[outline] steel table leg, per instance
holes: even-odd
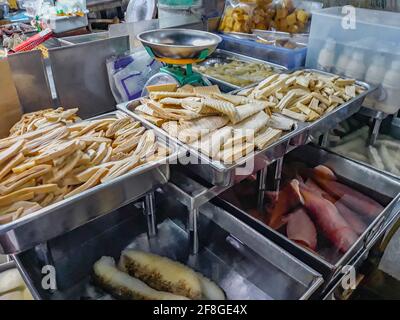
[[[283,161],[283,157],[280,158],[276,160],[276,165],[274,179],[274,189],[275,191],[279,191],[280,187],[281,177],[282,173]]]
[[[379,134],[380,129],[383,119],[375,118],[373,121],[372,127],[370,130],[368,145],[375,145],[377,138]]]
[[[153,191],[145,196],[144,205],[144,214],[146,215],[148,231],[148,237],[152,237],[156,236],[156,231],[155,210],[155,196]]]
[[[199,212],[199,208],[188,208],[189,210],[189,220],[188,224],[190,244],[190,248],[191,254],[195,255],[198,253],[199,249],[198,229],[198,225],[197,221]]]
[[[326,148],[329,146],[329,135],[330,135],[329,131],[327,132],[321,137],[321,141],[320,143],[321,147]]]
[[[258,173],[257,180],[258,178],[258,189],[257,206],[258,210],[262,212],[263,211],[264,201],[266,186],[267,175],[268,171],[268,167],[266,167],[261,170]]]

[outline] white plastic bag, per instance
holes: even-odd
[[[140,97],[144,86],[148,79],[156,73],[157,73],[162,65],[153,58],[149,56],[145,49],[132,54],[128,54],[121,56],[111,58],[107,60],[107,69],[109,77],[110,86],[115,99],[119,103],[135,99]]]

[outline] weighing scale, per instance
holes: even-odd
[[[163,63],[164,67],[160,68],[160,71],[149,79],[145,86],[170,83],[175,83],[181,86],[186,84],[202,86],[203,85],[211,85],[208,79],[204,78],[201,74],[193,71],[192,64],[203,61],[211,54],[215,51],[218,45],[223,40],[218,35],[203,31],[184,29],[158,29],[141,33],[137,36],[150,56]],[[147,95],[147,90],[144,88],[142,96]]]

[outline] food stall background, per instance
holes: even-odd
[[[7,110],[6,116],[9,120],[9,125],[3,125],[5,135],[7,131],[6,127],[16,122],[21,112],[27,112],[41,109],[45,106],[80,106],[84,117],[88,117],[106,112],[114,109],[115,102],[108,85],[107,75],[105,69],[105,60],[108,56],[125,52],[131,47],[134,35],[148,26],[144,23],[135,23],[129,26],[125,25],[111,25],[109,30],[104,37],[100,34],[100,39],[95,41],[89,37],[89,41],[82,40],[81,36],[68,38],[63,41],[55,41],[54,47],[49,51],[49,59],[44,59],[42,55],[36,51],[20,53],[0,61],[1,75],[1,98],[4,90],[6,99],[0,99],[0,110]],[[381,3],[374,3],[358,1],[352,4],[361,7],[377,8],[396,11],[397,7],[390,3],[383,7]],[[204,1],[204,9],[208,5],[217,10],[223,7],[223,1]],[[206,26],[200,19],[197,23],[192,23],[189,27],[202,29]],[[332,0],[328,5],[338,5],[338,1],[332,4]],[[158,26],[166,21],[157,21]],[[205,9],[204,11],[216,13],[214,11]],[[119,30],[121,26],[126,30]]]

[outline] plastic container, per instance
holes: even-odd
[[[243,1],[227,0],[225,2],[225,6],[223,14],[221,18],[218,30],[222,32],[232,32],[251,33],[251,29],[255,29],[255,25],[252,20],[253,12],[255,8],[255,4],[253,3]]]
[[[309,43],[307,57],[306,66],[312,68],[316,68],[319,54],[323,47],[325,46],[326,40],[330,38],[336,41],[336,57],[347,47],[351,47],[363,51],[366,57],[371,57],[380,52],[387,56],[400,55],[399,51],[391,49],[394,44],[399,44],[400,24],[399,13],[373,10],[358,8],[354,8],[354,18],[342,13],[342,7],[333,7],[314,11],[310,30]]]
[[[304,65],[307,52],[307,47],[302,48],[290,49],[259,43],[251,40],[239,39],[228,35],[220,34],[223,39],[218,48],[253,57],[262,60],[271,62],[285,67],[291,70],[305,66]]]
[[[400,108],[400,59],[392,62],[390,69],[386,72],[382,84],[382,94],[379,100],[375,105],[375,109],[382,111],[389,114],[393,114],[397,112]]]
[[[320,10],[313,11],[313,16],[311,24],[306,63],[306,68],[318,68],[318,62],[319,54],[326,44],[326,39],[332,38],[336,42],[335,53],[336,57],[338,57],[334,71],[339,74],[349,76],[366,82],[373,81],[376,86],[379,75],[371,75],[379,69],[375,60],[379,57],[384,57],[379,59],[385,59],[386,63],[386,71],[388,71],[391,61],[395,61],[400,60],[400,22],[399,13],[395,12],[382,11],[359,8],[354,8],[354,12],[342,11],[342,7],[332,7]],[[399,104],[399,89],[397,84],[393,86],[393,76],[389,74],[385,92],[385,100],[375,104],[373,107],[380,111],[392,113],[399,108],[388,105],[391,103]],[[349,52],[352,52],[352,59],[348,59]],[[368,72],[370,68],[376,69]]]

